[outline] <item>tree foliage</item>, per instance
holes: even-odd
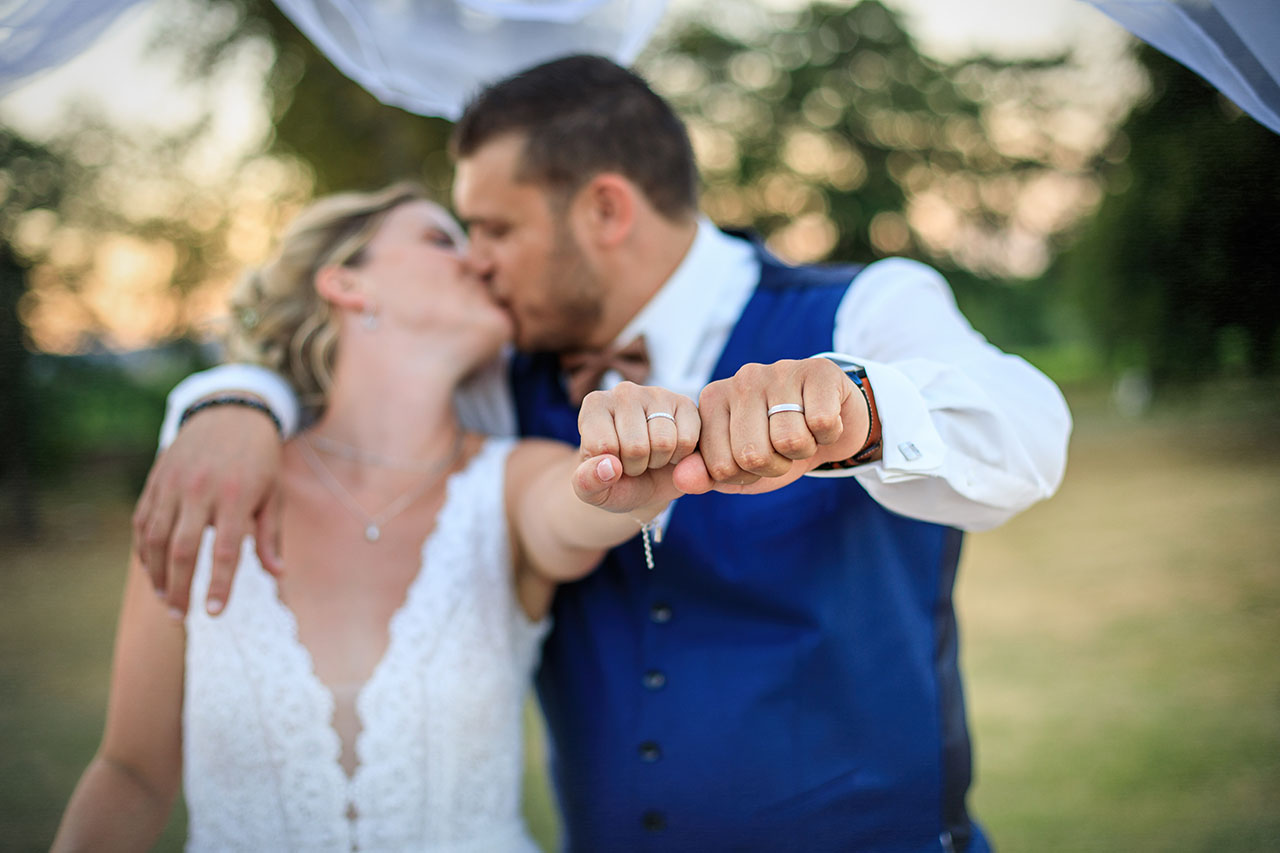
[[[13,241],[15,229],[26,216],[58,206],[66,190],[78,178],[78,170],[63,157],[0,126],[0,438],[0,484],[6,486],[10,504],[9,523],[18,535],[31,538],[37,529],[37,512],[33,484],[35,471],[34,398],[29,368],[30,344],[20,311],[28,288],[27,279],[30,261],[16,251]]]
[[[1109,172],[1109,196],[1078,246],[1063,259],[1061,276],[1090,320],[1090,326],[1113,366],[1147,370],[1158,383],[1203,378],[1227,369],[1273,374],[1280,363],[1280,231],[1275,210],[1280,206],[1280,137],[1247,117],[1195,74],[1152,48],[1143,47],[1139,58],[1152,79],[1152,93],[1121,128],[1130,150],[1126,159]]]
[[[1003,341],[1041,341],[1046,335],[1043,291],[992,284],[992,280],[1028,279],[1041,272],[1064,231],[1088,210],[1097,192],[1091,175],[1050,162],[1062,147],[1043,134],[1038,147],[1002,148],[988,130],[987,111],[1001,101],[1021,101],[1026,124],[1034,125],[1037,114],[1027,93],[1008,84],[1062,65],[1063,59],[1013,64],[982,59],[950,67],[922,55],[894,11],[874,0],[860,3],[817,4],[793,14],[766,14],[750,4],[726,5],[724,15],[692,17],[655,42],[638,67],[688,120],[704,176],[704,208],[721,224],[750,228],[765,234],[776,249],[795,260],[870,260],[891,254],[922,258],[947,271],[965,306]],[[418,178],[446,200],[451,170],[445,152],[450,124],[382,105],[342,74],[267,0],[214,0],[213,7],[233,10],[238,24],[213,43],[176,32],[170,41],[193,40],[186,49],[194,73],[206,73],[246,37],[269,41],[277,55],[267,86],[274,116],[273,153],[297,158],[311,170],[316,192],[378,186],[403,177]],[[1029,186],[1047,175],[1068,176],[1062,213],[1055,220],[1024,225],[1019,200]],[[731,28],[739,10],[755,23]]]
[[[1095,150],[1076,150],[1046,129],[1063,102],[1051,89],[1074,72],[1067,57],[1011,62],[982,57],[950,65],[923,54],[896,13],[876,0],[855,3],[816,3],[793,14],[764,14],[740,3],[743,13],[693,18],[641,60],[642,69],[687,119],[703,173],[705,210],[718,222],[763,232],[777,251],[794,260],[872,260],[889,255],[915,257],[947,274],[966,312],[1003,344],[1038,344],[1048,340],[1052,294],[1034,281],[1101,195],[1090,162]]]
[[[273,131],[270,147],[272,154],[294,158],[310,171],[316,194],[353,189],[374,189],[404,178],[421,181],[441,199],[447,199],[451,170],[445,149],[451,123],[439,118],[421,116],[384,105],[341,72],[293,25],[272,0],[209,0],[209,8],[222,11],[235,22],[213,41],[201,33],[175,27],[163,36],[171,49],[185,56],[190,75],[198,78],[235,55],[235,47],[250,39],[264,40],[276,55],[266,82],[266,93],[271,106]]]

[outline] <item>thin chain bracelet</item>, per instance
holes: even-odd
[[[641,522],[637,519],[633,519],[639,523],[646,564],[649,570],[653,570],[655,565],[651,542],[662,543],[662,528],[655,518],[645,522]]]

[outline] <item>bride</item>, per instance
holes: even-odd
[[[681,455],[656,452],[645,475],[626,477],[615,455],[582,459],[575,448],[544,441],[488,438],[462,431],[451,400],[456,384],[495,357],[512,334],[511,322],[467,267],[460,228],[444,211],[411,188],[396,186],[378,193],[337,195],[315,202],[289,227],[276,258],[244,280],[234,299],[240,347],[285,375],[315,403],[316,418],[283,452],[283,549],[289,564],[277,577],[263,569],[250,542],[242,549],[233,592],[216,620],[206,612],[213,542],[206,536],[185,617],[166,610],[137,564],[129,570],[117,639],[103,743],[70,798],[53,849],[147,849],[162,830],[181,782],[189,808],[189,850],[382,850],[535,851],[520,818],[521,708],[556,584],[586,575],[608,547],[631,538],[676,495],[666,466]],[[648,421],[654,444],[690,448],[698,433],[694,403],[662,389],[642,389],[650,411],[677,414]],[[594,417],[584,429],[613,431],[613,417]],[[583,446],[603,446],[611,436],[583,436]],[[608,394],[587,404],[610,410]]]

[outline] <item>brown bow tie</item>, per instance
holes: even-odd
[[[610,370],[615,370],[626,380],[638,383],[646,382],[650,372],[650,362],[644,337],[640,336],[621,348],[601,350],[584,350],[562,353],[560,360],[561,368],[566,373],[568,396],[573,405],[579,406],[587,394],[598,389],[604,374]]]

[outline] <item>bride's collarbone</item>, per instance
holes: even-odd
[[[435,507],[415,508],[387,524],[377,542],[368,542],[357,520],[337,513],[286,514],[281,543],[286,572],[277,580],[279,599],[293,611],[301,632],[314,619],[328,632],[373,632],[385,637],[386,623],[404,601],[415,578],[423,570],[424,544],[435,525]]]
[[[365,682],[389,645],[389,622],[404,603],[422,567],[421,538],[391,532],[374,546],[357,536],[321,536],[284,541],[286,572],[276,581],[280,603],[292,612],[299,640],[310,653],[317,677],[328,686]]]

